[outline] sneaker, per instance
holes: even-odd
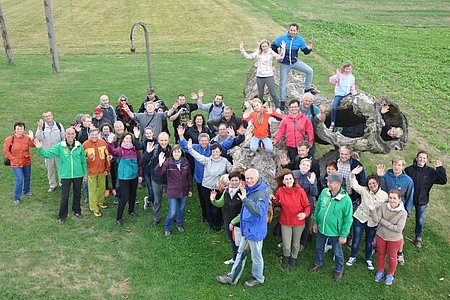
[[[330,252],[328,251],[332,250],[332,245],[328,245],[328,244],[325,246],[324,253]]]
[[[371,260],[366,260],[366,263],[367,269],[372,271],[373,269],[374,271],[374,267],[373,264]]]
[[[384,275],[384,273],[382,272],[377,272],[374,277],[374,281],[376,282],[380,282]]]
[[[333,132],[335,128],[335,124],[333,123],[332,122],[329,128],[329,130]]]
[[[26,193],[25,196],[29,198],[31,198],[33,196],[32,193],[28,192],[30,193]]]
[[[285,101],[280,101],[280,110],[283,114],[285,111]]]
[[[117,194],[115,189],[112,190],[112,195],[115,196],[117,195],[115,194]]]
[[[65,219],[64,218],[60,218],[58,221],[59,226],[60,225],[63,225],[65,223]]]
[[[148,196],[145,196],[143,201],[144,201],[143,209],[146,210],[148,209],[149,203]]]
[[[385,281],[384,281],[386,285],[392,285],[392,284],[394,280],[394,276],[392,275],[388,275],[390,274],[386,275]]]
[[[228,275],[217,276],[216,279],[219,283],[226,284],[234,285],[235,283],[233,279],[230,275],[226,274]]]
[[[135,218],[139,216],[138,215],[137,213],[133,211],[134,212],[129,213],[130,216]]]
[[[349,257],[349,259],[346,263],[347,266],[352,266],[356,261],[356,257]]]
[[[321,92],[314,87],[312,85],[311,88],[307,89],[304,90],[305,93],[309,93],[308,92],[314,95],[318,94],[319,93]]]
[[[421,248],[422,246],[422,239],[420,238],[416,238],[414,242],[414,244],[417,248]]]
[[[402,254],[398,254],[397,256],[398,262],[398,264],[403,265],[405,264],[405,261],[403,253]]]
[[[124,226],[122,225],[124,224],[122,219],[118,220],[117,219],[116,224],[120,227]]]
[[[232,258],[231,259],[224,261],[225,266],[226,265],[229,265],[234,264],[235,260]]]
[[[305,249],[305,245],[301,244],[300,244],[299,248],[299,252],[301,252]]]
[[[54,192],[56,188],[55,187],[51,187],[48,189],[48,193],[50,193]]]
[[[83,215],[80,213],[74,213],[74,216],[79,219],[83,218]]]
[[[251,288],[261,284],[261,283],[254,278],[252,276],[252,278],[244,282],[244,286]]]
[[[295,269],[297,266],[297,259],[291,258],[289,260],[289,268],[291,269]]]
[[[100,211],[96,211],[93,213],[95,217],[101,217],[102,215]]]
[[[177,230],[181,233],[185,232],[185,230],[184,226],[177,226]]]
[[[105,202],[99,202],[98,205],[100,208],[105,209],[108,207],[103,203]]]
[[[20,200],[15,200],[13,201],[14,205],[19,205],[20,204]]]
[[[280,243],[276,246],[279,248],[282,248],[282,243]]]
[[[109,189],[105,190],[104,196],[107,197],[110,195],[110,191],[108,190]]]
[[[166,236],[170,236],[171,235],[171,231],[169,230],[165,230],[164,235]]]

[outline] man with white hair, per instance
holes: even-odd
[[[246,186],[240,188],[239,196],[242,201],[242,206],[240,216],[240,222],[242,234],[242,239],[239,247],[237,256],[230,273],[222,276],[218,276],[217,279],[220,283],[235,285],[238,281],[242,273],[246,261],[248,248],[250,248],[253,265],[252,268],[252,277],[243,284],[247,287],[253,287],[264,283],[265,278],[263,274],[264,262],[262,252],[263,241],[267,234],[267,216],[269,204],[269,193],[268,186],[260,178],[258,170],[250,168],[245,172]]]
[[[114,107],[111,106],[109,102],[109,97],[106,95],[102,95],[100,98],[100,104],[97,106],[102,109],[103,114],[103,118],[107,119],[110,124],[112,125],[117,119],[116,111],[115,111]]]

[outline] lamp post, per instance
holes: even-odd
[[[3,42],[5,50],[5,52],[7,57],[8,65],[13,65],[14,63],[11,47],[9,42],[8,35],[6,27],[6,24],[4,20],[1,3],[0,4],[0,25],[2,33]]]
[[[146,51],[147,60],[148,78],[149,84],[149,88],[153,88],[152,77],[152,71],[150,55],[149,36],[148,30],[146,24],[142,22],[138,22],[134,23],[131,29],[130,36],[131,43],[130,50],[133,53],[135,53],[136,49],[134,45],[134,33],[136,29],[139,25],[143,27],[145,35]]]
[[[51,7],[51,0],[44,0],[44,6],[46,21],[47,28],[49,41],[51,57],[52,57],[52,68],[53,72],[58,73],[60,72],[60,68],[56,44],[56,35],[54,30],[53,21],[53,17]]]

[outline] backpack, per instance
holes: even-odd
[[[4,165],[6,166],[10,166],[10,161],[5,155],[4,160]],[[11,144],[9,148],[9,152],[11,152],[12,147],[14,140],[14,136],[13,134]]]
[[[57,127],[60,132],[62,131],[61,124],[59,122],[55,121],[54,122],[56,123]],[[42,130],[43,132],[45,130],[46,122],[44,122]]]

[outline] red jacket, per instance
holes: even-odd
[[[275,135],[274,140],[275,142],[279,142],[284,135],[286,136],[285,141],[287,147],[296,148],[299,142],[305,140],[305,133],[308,137],[308,144],[313,146],[314,140],[314,131],[312,123],[308,117],[303,113],[300,112],[298,116],[295,119],[289,112],[286,116],[281,122]]]
[[[310,214],[310,204],[308,200],[307,196],[304,190],[296,182],[293,188],[281,187],[277,190],[273,204],[277,206],[281,206],[280,219],[280,224],[287,226],[300,226],[305,224],[305,219],[300,221],[296,215],[302,212],[305,213],[307,218]]]
[[[34,148],[35,146],[31,139],[27,135],[23,134],[20,138],[14,135],[14,140],[12,140],[12,136],[7,137],[4,142],[3,151],[5,157],[9,159],[12,167],[17,167],[21,168],[25,166],[31,165],[31,154],[29,150],[30,147]]]

